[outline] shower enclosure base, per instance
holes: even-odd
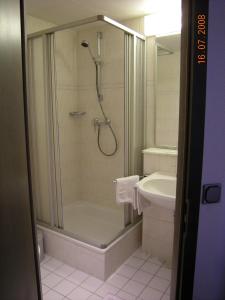
[[[64,205],[63,209],[64,229],[65,231],[73,233],[76,236],[81,236],[84,240],[92,242],[92,244],[97,246],[101,248],[105,248],[124,228],[123,220],[124,214],[123,210],[106,207],[101,206],[87,201],[76,202],[68,205]]]
[[[112,243],[107,248],[103,249],[98,248],[72,238],[51,229],[38,225],[38,228],[42,230],[44,237],[44,243],[45,253],[58,259],[72,266],[81,270],[102,280],[105,280],[122,264],[141,244],[142,221],[140,221]]]

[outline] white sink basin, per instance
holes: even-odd
[[[166,173],[160,172],[156,172],[146,177],[139,182],[138,182],[137,186],[140,193],[144,198],[152,203],[152,204],[160,206],[169,209],[173,210],[175,209],[176,187],[176,177],[173,175]]]

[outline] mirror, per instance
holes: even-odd
[[[155,146],[161,148],[177,148],[178,138],[179,104],[180,69],[180,33],[175,35],[156,37],[156,50],[157,48],[155,75]]]

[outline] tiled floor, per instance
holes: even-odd
[[[104,299],[107,300],[169,300],[171,270],[162,265],[158,260],[145,255],[140,248],[105,282],[102,281],[79,270],[73,268],[53,258],[46,256],[44,260],[41,264],[41,271],[44,300],[100,300]]]

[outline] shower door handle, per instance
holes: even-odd
[[[80,117],[86,114],[86,112],[80,111],[73,111],[75,112],[71,112],[68,114],[72,117]]]

